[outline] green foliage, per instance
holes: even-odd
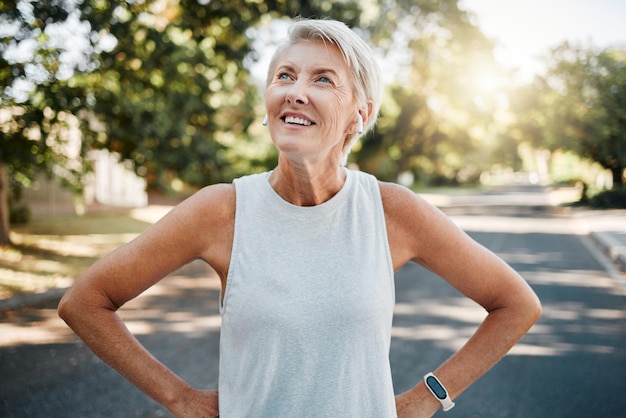
[[[401,59],[397,80],[388,90],[376,131],[363,140],[362,148],[355,156],[355,160],[362,168],[388,180],[396,180],[400,173],[409,172],[422,183],[456,183],[462,170],[478,171],[489,163],[484,147],[485,135],[471,135],[475,127],[485,128],[492,124],[495,107],[492,96],[481,84],[485,77],[492,76],[495,69],[492,54],[492,45],[471,21],[470,16],[458,7],[458,1],[378,1],[379,13],[370,15],[371,19],[366,25],[373,40],[388,61]]]
[[[535,146],[555,150],[559,149],[574,151],[580,156],[596,162],[612,172],[614,183],[620,185],[623,180],[622,174],[626,166],[626,50],[606,50],[598,52],[590,48],[575,47],[566,43],[553,50],[551,67],[546,77],[537,79],[534,85],[521,89],[514,100],[514,108],[518,115],[517,137],[522,141],[528,141]]]
[[[31,218],[31,213],[30,208],[24,205],[18,206],[10,206],[10,223],[14,225],[17,224],[25,224],[29,222]]]
[[[601,192],[589,199],[589,206],[600,209],[626,209],[626,188],[622,187],[611,190],[606,190]]]
[[[78,192],[82,189],[82,174],[90,168],[86,156],[89,149],[106,148],[133,162],[138,173],[146,176],[153,187],[160,187],[159,180],[173,177],[169,173],[194,186],[229,180],[238,175],[267,168],[276,156],[265,146],[258,147],[247,130],[256,118],[255,111],[260,101],[257,91],[248,80],[249,74],[242,62],[253,56],[245,30],[260,23],[262,17],[332,15],[352,23],[359,19],[359,7],[355,1],[334,5],[328,1],[207,1],[184,0],[177,2],[162,1],[120,2],[87,0],[83,2],[63,1],[7,2],[0,6],[2,21],[10,27],[0,45],[0,80],[5,87],[1,92],[0,117],[2,124],[1,161],[7,162],[12,176],[23,180],[22,185],[27,187],[39,170],[60,176]],[[69,22],[83,37],[72,39],[79,45],[60,45],[54,35]],[[68,156],[69,142],[67,132],[77,125],[84,136],[77,153]],[[72,62],[67,57],[76,51],[81,55]]]
[[[423,181],[455,181],[459,170],[472,163],[471,172],[478,172],[484,163],[484,137],[468,134],[474,127],[489,125],[495,103],[474,85],[492,63],[491,45],[454,0],[341,1],[313,0],[154,1],[116,2],[104,0],[37,2],[4,3],[0,11],[4,20],[18,29],[1,40],[0,78],[4,86],[0,107],[3,139],[0,149],[0,159],[10,164],[11,175],[27,187],[37,170],[52,171],[79,192],[82,188],[81,175],[89,169],[88,150],[104,147],[133,162],[137,172],[147,178],[152,188],[166,188],[173,177],[195,186],[228,180],[240,175],[269,168],[276,162],[276,152],[251,128],[259,121],[261,99],[244,64],[257,58],[247,31],[277,18],[306,17],[329,17],[342,20],[370,40],[385,60],[401,58],[398,84],[390,88],[379,127],[354,155],[355,162],[386,179],[395,180],[400,172],[411,172]],[[70,21],[79,35],[71,47],[55,42],[55,31]],[[72,145],[67,133],[78,125],[83,136],[77,155],[67,155]],[[7,58],[7,51],[19,45],[35,45],[30,57]],[[69,50],[78,51],[80,56],[73,61],[67,59]]]
[[[225,153],[226,146],[219,141],[220,134],[226,131],[237,137],[242,137],[254,116],[250,105],[256,98],[247,85],[247,74],[239,65],[248,51],[243,32],[245,12],[235,16],[233,10],[216,9],[217,5],[231,3],[211,2],[205,8],[193,1],[167,5],[165,10],[156,9],[155,5],[121,3],[113,9],[93,11],[95,20],[102,20],[102,29],[107,31],[118,41],[114,49],[99,56],[99,71],[85,75],[84,85],[94,99],[91,111],[106,129],[88,136],[91,147],[104,147],[119,154],[122,158],[132,160],[140,174],[147,174],[150,182],[157,187],[165,172],[174,172],[187,183],[198,185],[225,180],[231,175],[228,171],[230,165]]]
[[[0,92],[0,118],[1,124],[0,161],[8,164],[8,171],[15,187],[28,187],[39,171],[50,172],[56,167],[55,175],[59,176],[65,183],[81,190],[80,176],[86,171],[81,159],[82,151],[79,143],[69,133],[77,123],[76,117],[85,106],[86,102],[82,89],[74,85],[73,81],[69,76],[75,72],[93,70],[93,62],[87,54],[78,62],[73,61],[69,52],[75,45],[59,45],[57,37],[61,23],[75,19],[67,2],[22,2],[5,2],[0,9],[3,27],[0,49],[0,85],[5,86]],[[82,52],[89,51],[91,40],[85,39],[86,44]]]
[[[138,172],[146,175],[152,187],[160,187],[173,173],[185,183],[196,186],[229,180],[242,174],[266,169],[275,156],[248,131],[252,123],[259,120],[255,110],[261,100],[249,79],[249,72],[242,62],[253,54],[245,30],[258,24],[264,15],[282,15],[313,14],[329,7],[330,2],[259,2],[255,1],[203,2],[186,0],[178,3],[168,3],[165,10],[146,4],[119,4],[112,10],[98,10],[89,20],[102,22],[101,27],[117,39],[116,48],[99,56],[99,71],[86,75],[84,83],[95,103],[91,110],[106,128],[105,135],[97,131],[89,137],[92,147],[103,147],[119,153],[121,157],[134,161]],[[354,3],[347,2],[339,8],[356,16]]]

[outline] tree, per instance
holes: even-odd
[[[626,49],[609,49],[598,52],[591,48],[582,48],[565,43],[553,50],[551,58],[552,63],[545,77],[537,79],[534,85],[526,89],[526,104],[519,105],[517,109],[521,121],[520,128],[534,144],[551,150],[560,149],[573,151],[582,157],[598,163],[612,172],[614,186],[624,186],[624,171],[626,164]]]
[[[373,134],[364,139],[361,150],[355,156],[359,165],[383,178],[394,181],[400,172],[409,172],[426,183],[455,182],[459,171],[473,163],[477,172],[487,161],[484,150],[485,135],[471,135],[474,127],[484,127],[493,121],[494,106],[493,99],[481,84],[496,71],[492,55],[492,45],[472,22],[469,14],[460,8],[457,0],[436,1],[427,0],[378,1],[379,13],[369,15],[371,19],[366,24],[374,43],[385,57],[385,62],[394,62],[397,75],[396,84],[389,88],[379,124]]]
[[[255,91],[248,84],[246,70],[241,64],[249,49],[244,29],[260,17],[259,3],[233,2],[211,2],[205,6],[193,1],[184,1],[160,10],[154,10],[149,18],[136,13],[128,4],[116,7],[118,19],[102,23],[119,42],[112,51],[101,55],[101,66],[98,72],[88,75],[90,79],[87,83],[94,97],[93,112],[106,128],[105,134],[94,137],[93,145],[107,148],[134,162],[139,171],[148,174],[151,185],[159,188],[162,173],[172,172],[189,184],[200,185],[228,179],[233,175],[229,159],[227,143],[235,138],[244,140],[248,126],[255,118],[253,106],[258,99]]]
[[[331,4],[326,1],[286,1],[264,2],[242,0],[225,2],[201,2],[194,0],[185,0],[178,2],[156,3],[145,10],[135,10],[134,4],[120,3],[112,10],[97,11],[92,9],[89,19],[118,40],[115,48],[100,55],[98,71],[86,75],[84,84],[93,100],[92,114],[106,127],[106,133],[92,132],[90,146],[107,148],[134,162],[139,173],[147,175],[150,187],[161,188],[168,178],[175,177],[193,186],[229,180],[242,174],[265,169],[275,155],[269,152],[269,144],[258,146],[257,139],[248,133],[250,125],[259,119],[256,110],[261,101],[249,78],[249,70],[243,63],[254,54],[246,30],[259,24],[263,17],[271,17],[318,14]],[[345,2],[333,8],[333,13],[357,16],[356,2]]]
[[[57,1],[27,2],[6,1],[0,4],[0,85],[4,86],[0,92],[0,118],[2,139],[0,143],[0,171],[4,177],[0,184],[0,216],[1,220],[0,244],[9,243],[7,198],[11,192],[18,193],[20,188],[29,186],[37,173],[43,171],[60,177],[66,184],[81,187],[77,180],[83,170],[81,159],[74,155],[67,155],[70,139],[66,133],[76,121],[75,116],[85,107],[86,98],[81,89],[72,82],[73,73],[91,71],[95,65],[91,55],[99,49],[99,37],[89,37],[89,27],[81,20],[70,2]],[[69,45],[58,43],[66,25],[72,25],[83,43]]]
[[[269,157],[257,152],[253,157],[239,153],[240,148],[255,148],[254,140],[247,131],[255,116],[255,108],[260,101],[256,90],[248,81],[248,71],[242,62],[253,55],[245,30],[259,23],[262,17],[330,15],[352,22],[359,17],[357,2],[302,1],[284,0],[265,2],[245,0],[227,1],[166,1],[114,2],[105,0],[65,1],[34,1],[4,2],[0,7],[0,79],[5,87],[1,92],[0,117],[2,124],[2,141],[0,145],[0,173],[5,173],[13,185],[27,188],[38,171],[61,177],[78,192],[82,186],[81,176],[89,166],[84,157],[92,148],[106,148],[135,163],[135,169],[156,188],[166,182],[168,172],[196,186],[230,179],[237,175],[267,167]],[[69,147],[67,131],[77,124],[84,135],[78,147]],[[0,205],[0,242],[8,242],[6,205]],[[6,181],[0,181],[0,198],[6,196]],[[67,155],[70,148],[78,150],[78,155]],[[68,31],[75,35],[68,41]]]
[[[611,171],[614,185],[623,187],[625,183],[624,172],[626,165],[626,50],[608,50],[600,53],[597,57],[597,62],[592,63],[594,68],[590,80],[597,94],[595,103],[591,104],[588,112],[582,116],[583,124],[580,134],[574,137],[581,139],[581,154],[589,157]]]

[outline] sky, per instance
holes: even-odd
[[[545,56],[551,48],[567,40],[583,46],[604,47],[614,45],[626,46],[626,0],[460,0],[461,8],[476,13],[476,22],[483,32],[496,43],[495,57],[503,66],[519,69],[519,81],[529,81],[533,74],[544,69],[539,58]]]

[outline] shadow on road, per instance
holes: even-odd
[[[446,413],[445,417],[517,417],[586,418],[594,416],[620,417],[626,409],[626,399],[623,395],[626,370],[626,315],[625,296],[586,249],[581,240],[563,221],[545,214],[516,217],[511,207],[492,208],[473,213],[464,212],[452,218],[478,241],[504,258],[531,284],[543,302],[544,315],[533,329],[499,364],[458,399],[456,408]],[[167,417],[164,409],[146,397],[93,356],[56,316],[54,303],[4,315],[0,328],[0,417]],[[202,263],[195,263],[173,274],[122,309],[121,314],[130,328],[152,353],[193,385],[216,388],[219,345],[219,279]],[[485,312],[431,273],[411,262],[396,274],[396,305],[390,358],[396,391],[400,393],[418,382],[425,373],[437,367],[466,341],[485,316]]]

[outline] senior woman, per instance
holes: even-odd
[[[405,188],[344,167],[347,156],[355,140],[374,125],[381,101],[381,74],[368,45],[342,23],[329,20],[297,20],[290,29],[288,41],[276,51],[269,67],[265,97],[267,115],[264,121],[279,152],[278,165],[271,172],[237,178],[234,183],[208,186],[188,199],[137,238],[95,263],[81,276],[60,302],[59,314],[98,356],[177,417],[430,417],[441,407],[449,410],[455,398],[499,360],[524,335],[540,315],[540,303],[531,288],[507,264],[463,233],[443,214]],[[146,351],[123,324],[115,311],[168,274],[194,259],[202,259],[215,269],[222,281],[219,391],[194,389]],[[467,343],[445,363],[424,371],[412,389],[395,397],[388,357],[394,304],[394,272],[411,260],[428,268],[486,309],[488,316]]]

